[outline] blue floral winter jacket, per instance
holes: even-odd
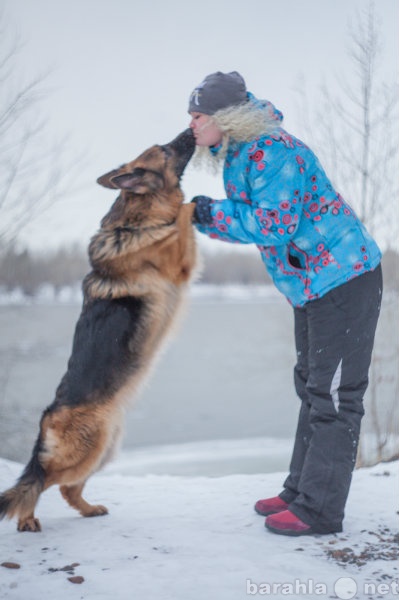
[[[279,127],[272,134],[259,137],[250,142],[231,143],[226,156],[224,168],[224,183],[227,199],[211,201],[210,206],[212,221],[210,225],[197,225],[198,230],[207,235],[224,241],[256,244],[268,271],[276,286],[287,298],[293,306],[303,306],[306,302],[319,298],[332,289],[363,273],[374,269],[380,263],[381,255],[379,248],[357,217],[353,210],[333,188],[315,154],[302,142]],[[281,121],[283,115],[272,106],[276,117]]]

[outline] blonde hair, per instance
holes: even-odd
[[[249,100],[249,102],[219,110],[210,116],[211,120],[223,133],[222,144],[216,153],[212,152],[209,147],[197,147],[191,163],[197,168],[202,168],[204,167],[214,173],[218,172],[222,166],[230,143],[233,142],[248,142],[259,136],[271,134],[281,125],[281,121],[277,119],[264,103],[255,104]]]

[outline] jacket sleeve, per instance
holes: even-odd
[[[275,143],[271,160],[266,162],[264,168],[259,168],[257,163],[252,160],[248,161],[248,174],[243,166],[242,181],[236,183],[236,194],[241,200],[212,200],[211,205],[212,225],[197,225],[198,230],[205,234],[225,241],[243,243],[253,243],[264,246],[285,245],[297,230],[302,210],[305,182],[304,168],[298,161],[295,153],[286,148],[282,143]]]

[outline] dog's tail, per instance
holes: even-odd
[[[33,514],[36,505],[39,497],[44,488],[45,476],[45,471],[39,459],[41,445],[41,438],[40,434],[33,449],[31,459],[25,468],[21,476],[13,487],[0,494],[0,520],[5,517],[10,518],[17,516],[20,518],[25,518]]]

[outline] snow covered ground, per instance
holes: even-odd
[[[348,504],[344,533],[335,535],[288,538],[270,533],[263,526],[264,519],[253,512],[254,500],[277,493],[286,473],[198,477],[155,475],[131,475],[138,467],[128,463],[136,458],[125,456],[89,481],[86,496],[89,501],[108,505],[110,515],[91,519],[83,519],[63,501],[57,489],[53,488],[42,494],[37,513],[43,528],[42,533],[18,533],[14,522],[1,522],[0,532],[0,568],[0,598],[16,600],[134,600],[241,600],[253,597],[346,598],[398,598],[396,553],[397,535],[398,463],[390,463],[355,472]],[[21,472],[21,465],[0,459],[0,490],[7,488]],[[193,459],[187,455],[187,464]]]
[[[281,377],[279,356],[293,350],[293,344],[287,338],[287,306],[270,286],[255,288],[217,288],[194,285],[192,313],[186,327],[158,367],[147,394],[128,417],[135,441],[148,423],[152,435],[138,439],[142,447],[126,446],[119,459],[89,481],[86,494],[88,501],[107,505],[111,514],[97,519],[83,519],[63,501],[56,487],[43,494],[37,512],[44,530],[39,534],[17,533],[15,522],[0,522],[0,599],[25,600],[241,600],[248,598],[399,598],[397,556],[398,463],[389,463],[355,472],[348,504],[344,533],[336,535],[289,538],[275,535],[264,529],[264,519],[253,512],[254,501],[274,494],[280,490],[292,448],[292,423],[286,420],[297,412],[290,375]],[[68,356],[72,326],[54,307],[64,306],[80,307],[80,289],[65,289],[55,296],[53,288],[44,288],[38,296],[29,300],[20,293],[0,294],[4,324],[13,318],[9,340],[2,329],[3,368],[8,394],[2,408],[2,443],[8,449],[11,437],[18,446],[32,446],[26,426],[29,414],[26,398],[35,397],[42,408],[44,398],[51,398],[55,382],[48,382],[48,393],[41,388],[40,372],[49,380],[49,370],[58,381],[57,359],[61,373]],[[21,472],[21,464],[0,459],[0,492],[10,486]],[[12,307],[43,307],[47,325],[39,320],[40,337],[27,327],[36,322],[30,310],[9,314]],[[239,329],[240,348],[235,349],[232,337],[240,326],[253,332],[244,353]],[[197,362],[206,365],[205,391],[200,380],[190,389]],[[15,417],[5,419],[5,409],[15,407],[20,397],[22,404]],[[279,410],[269,414],[268,398],[279,398]],[[176,364],[187,379],[175,378],[172,366]],[[390,352],[391,342],[384,328],[380,335]],[[215,337],[210,345],[202,339],[211,329]],[[69,332],[54,335],[56,322]],[[221,355],[225,377],[221,378],[217,367]],[[162,394],[168,381],[169,399],[164,403]],[[250,376],[251,395],[244,394]],[[31,429],[36,437],[37,417]],[[224,341],[218,345],[216,332]],[[388,396],[383,387],[379,397]],[[180,392],[181,402],[173,404]],[[271,347],[273,360],[266,354]],[[27,384],[31,395],[23,392]],[[180,390],[173,387],[180,380]]]

